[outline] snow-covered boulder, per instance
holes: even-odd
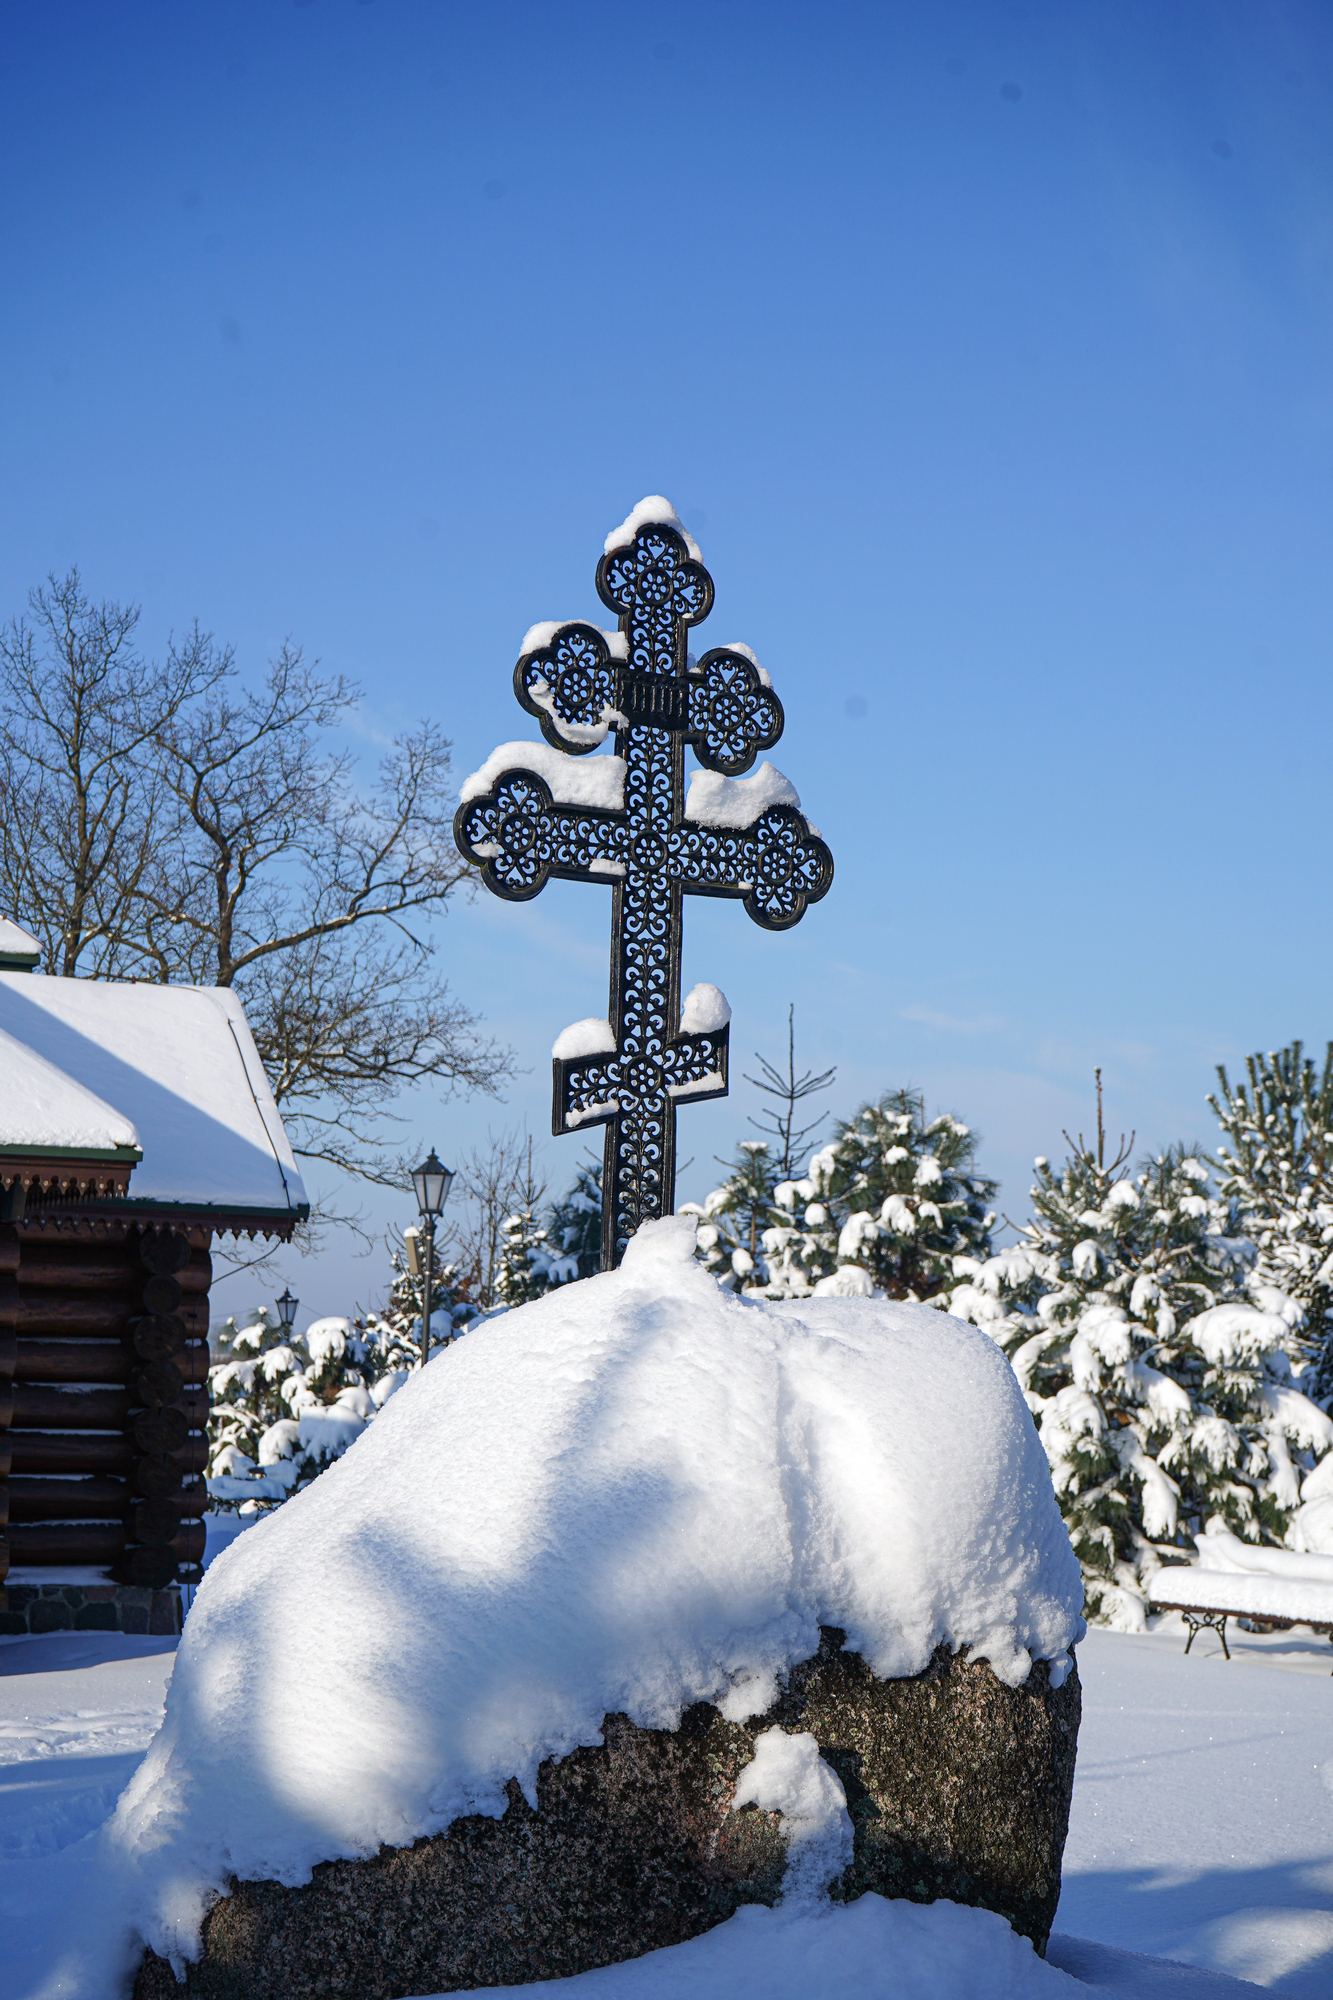
[[[1042,1945],[1057,1899],[1079,1703],[1068,1649],[1081,1635],[1081,1587],[1040,1444],[1008,1360],[982,1332],[930,1309],[845,1296],[776,1303],[725,1293],[693,1259],[694,1221],[675,1217],[641,1229],[618,1272],[571,1285],[482,1326],[405,1384],[343,1458],[213,1563],[186,1624],[160,1733],[106,1828],[94,1867],[108,1921],[127,1912],[152,1951],[182,1967],[208,1945],[188,1984],[198,1994],[426,1991],[572,1972],[707,1929],[744,1901],[771,1901],[781,1887],[780,1822],[732,1796],[766,1728],[812,1735],[845,1791],[856,1843],[840,1892],[945,1896],[998,1909]],[[138,1991],[155,1993],[167,1967],[149,1959]]]

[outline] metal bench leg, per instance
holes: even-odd
[[[1214,1629],[1221,1641],[1225,1658],[1229,1663],[1230,1657],[1226,1636],[1227,1612],[1194,1614],[1189,1612],[1182,1612],[1190,1632],[1184,1652],[1188,1655],[1194,1639],[1202,1629]]]

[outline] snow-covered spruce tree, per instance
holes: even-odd
[[[787,1060],[783,1069],[756,1051],[757,1075],[746,1073],[745,1080],[772,1102],[762,1106],[760,1117],[747,1120],[763,1137],[740,1142],[724,1182],[710,1192],[704,1204],[684,1203],[678,1211],[698,1216],[697,1256],[726,1288],[760,1292],[769,1296],[805,1296],[836,1267],[836,1231],[829,1237],[829,1219],[808,1190],[804,1198],[797,1195],[799,1163],[826,1114],[806,1118],[807,1100],[832,1086],[836,1070],[796,1072],[793,1008],[789,1007]]]
[[[988,1255],[993,1217],[986,1205],[996,1186],[975,1170],[975,1136],[949,1115],[926,1122],[921,1097],[902,1089],[860,1109],[812,1159],[801,1180],[780,1180],[762,1142],[743,1141],[728,1181],[710,1193],[702,1207],[683,1205],[700,1216],[699,1255],[722,1284],[771,1296],[803,1296],[815,1291],[943,1301],[956,1254]]]
[[[525,1208],[505,1218],[494,1288],[494,1301],[497,1306],[512,1307],[526,1303],[543,1295],[550,1287],[551,1248],[546,1231],[538,1222],[531,1209]]]
[[[324,1464],[344,1451],[377,1407],[370,1389],[379,1372],[368,1367],[367,1345],[346,1319],[316,1320],[301,1337],[287,1335],[270,1309],[258,1306],[241,1325],[229,1318],[215,1342],[220,1358],[210,1370],[210,1454],[207,1481],[212,1506],[252,1513],[276,1504],[314,1477]]]
[[[838,1126],[833,1144],[815,1156],[826,1207],[839,1219],[838,1264],[863,1268],[876,1290],[894,1298],[928,1300],[940,1294],[951,1279],[955,1256],[987,1257],[994,1217],[989,1207],[997,1183],[976,1171],[976,1135],[949,1114],[927,1121],[921,1095],[902,1088],[860,1108],[851,1121]]]
[[[259,1440],[272,1424],[289,1413],[281,1398],[282,1385],[299,1363],[275,1313],[268,1307],[258,1306],[239,1321],[232,1315],[210,1339],[217,1360],[210,1369],[209,1475],[230,1475],[234,1470],[251,1469],[257,1464]]]
[[[602,1164],[590,1161],[579,1166],[573,1186],[551,1209],[544,1229],[547,1284],[554,1285],[595,1275],[601,1268],[602,1199],[601,1194]]]
[[[776,1219],[774,1193],[778,1178],[766,1141],[741,1140],[727,1178],[707,1196],[704,1205],[682,1204],[679,1212],[699,1216],[696,1255],[727,1289],[756,1290],[768,1287],[770,1273],[763,1244]]]
[[[290,1496],[346,1450],[404,1381],[418,1354],[420,1307],[413,1318],[392,1307],[389,1320],[374,1314],[365,1324],[334,1316],[314,1321],[301,1336],[286,1336],[272,1311],[257,1307],[240,1326],[230,1318],[214,1341],[220,1358],[211,1370],[210,1455],[207,1482],[213,1508],[244,1513],[266,1510]],[[432,1323],[446,1338],[451,1323],[446,1282],[444,1318],[432,1312]]]
[[[1297,1501],[1300,1475],[1333,1441],[1333,1423],[1301,1393],[1295,1307],[1277,1289],[1252,1282],[1253,1246],[1241,1235],[1235,1205],[1209,1193],[1207,1167],[1196,1152],[1177,1147],[1129,1172],[1125,1146],[1108,1165],[1101,1133],[1096,1151],[1079,1141],[1060,1174],[1039,1157],[1032,1218],[1019,1243],[987,1259],[959,1256],[948,1310],[986,1330],[1007,1352],[1038,1425],[1058,1497],[1084,1576],[1090,1614],[1126,1630],[1143,1628],[1146,1580],[1161,1560],[1156,1544],[1180,1543],[1215,1516],[1249,1539],[1280,1540]]]
[[[1321,1071],[1297,1041],[1280,1051],[1246,1058],[1247,1082],[1231,1086],[1225,1068],[1218,1068],[1219,1092],[1207,1098],[1228,1142],[1220,1148],[1216,1163],[1221,1193],[1236,1202],[1257,1249],[1257,1277],[1283,1290],[1301,1308],[1305,1341],[1314,1365],[1312,1395],[1327,1408],[1333,1405],[1333,1042],[1328,1046]]]

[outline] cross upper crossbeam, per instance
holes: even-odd
[[[613,633],[579,621],[535,628],[513,674],[516,698],[540,723],[545,743],[492,761],[462,788],[455,838],[493,893],[509,900],[530,900],[550,877],[610,883],[613,891],[613,947],[606,1045],[555,1058],[553,1132],[607,1123],[603,1181],[603,1268],[611,1268],[640,1222],[670,1212],[674,1202],[675,1108],[679,1100],[726,1094],[729,1031],[724,1019],[682,1019],[680,994],[681,898],[684,893],[740,898],[753,921],[772,930],[791,928],[832,883],[833,863],[828,847],[802,814],[790,786],[767,766],[751,781],[741,776],[783,733],[783,707],[749,649],[721,646],[692,661],[685,640],[713,604],[713,581],[666,503],[646,502],[610,540],[597,569],[597,592],[619,618]],[[710,779],[691,818],[683,786],[686,747]],[[582,761],[615,730],[616,756]]]

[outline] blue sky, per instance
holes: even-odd
[[[1333,1029],[1325,875],[1333,503],[1333,12],[1317,5],[814,5],[372,4],[11,5],[0,16],[4,407],[0,613],[19,609],[30,584],[77,559],[93,591],[140,601],[149,646],[198,616],[255,671],[286,634],[363,684],[362,754],[426,710],[452,735],[460,777],[498,741],[533,733],[509,685],[520,637],[535,618],[596,615],[592,575],[603,536],[644,492],[666,492],[698,538],[718,589],[705,643],[745,639],[774,676],[789,722],[774,756],[835,851],[835,888],[791,935],[761,934],[733,903],[687,903],[685,980],[712,979],[732,999],[734,1051],[777,1050],[792,1000],[804,1057],[840,1066],[835,1110],[904,1081],[977,1126],[1007,1213],[1025,1215],[1030,1159],[1091,1119],[1093,1065],[1104,1068],[1111,1121],[1149,1144],[1213,1134],[1204,1099],[1218,1061]],[[456,906],[438,933],[442,964],[527,1069],[503,1106],[418,1101],[411,1128],[449,1157],[503,1124],[548,1132],[550,1041],[565,1022],[603,1010],[609,895],[556,884],[536,904]],[[682,1195],[700,1195],[754,1100],[740,1080],[729,1103],[682,1113]],[[292,1283],[323,1312],[374,1297],[378,1270],[335,1246]],[[546,1170],[561,1184],[581,1147],[544,1138]]]

